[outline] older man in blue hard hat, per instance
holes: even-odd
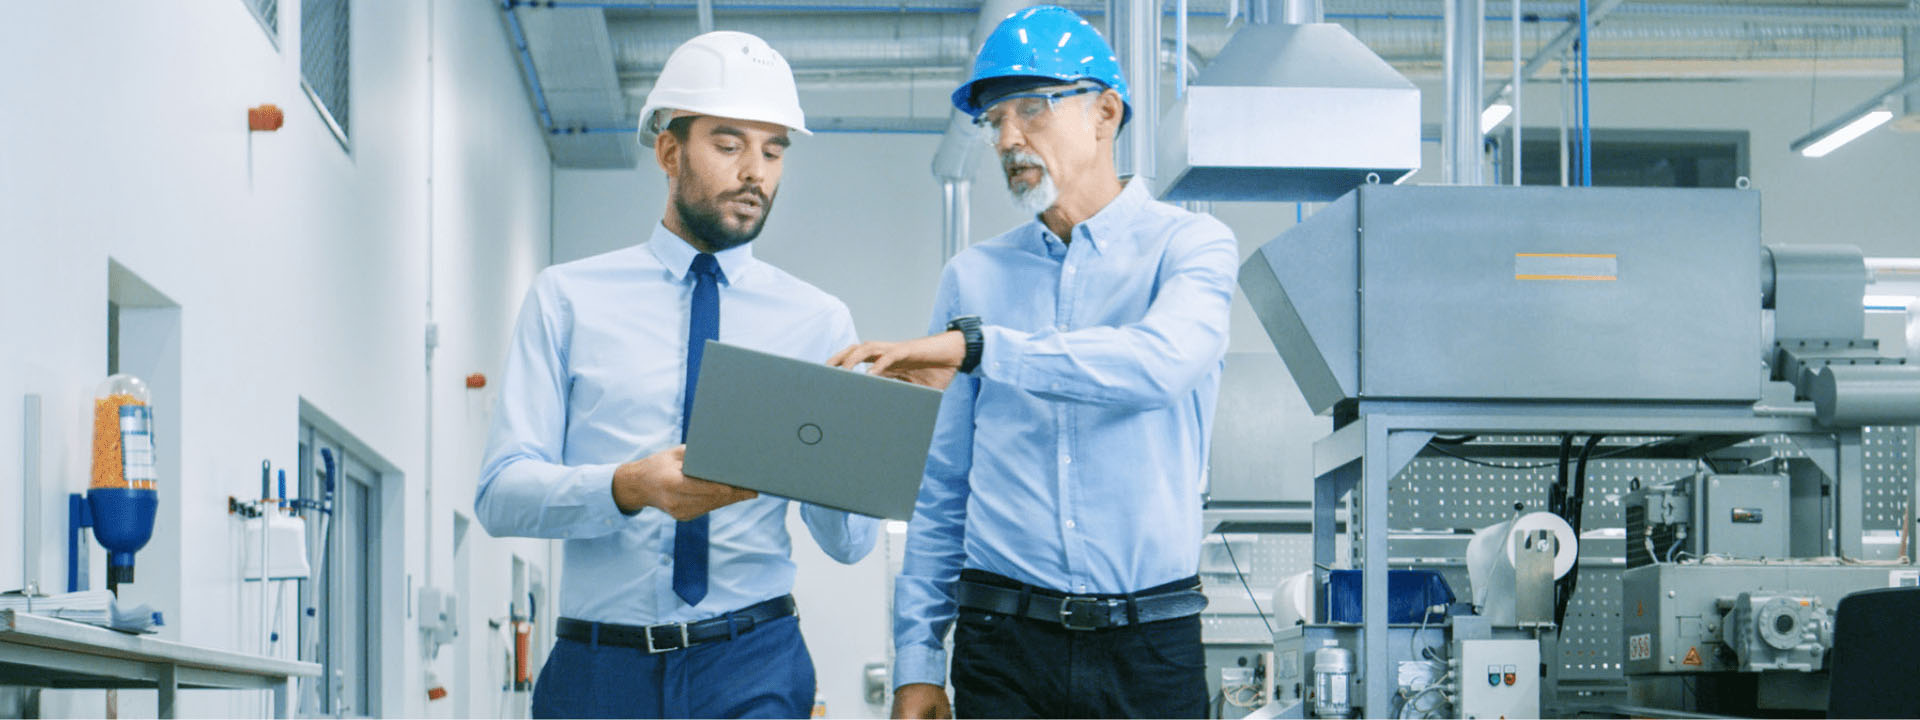
[[[895,597],[895,717],[1163,717],[1205,717],[1208,706],[1199,613],[1206,604],[1197,579],[1205,461],[1224,352],[1238,255],[1232,232],[1219,221],[1155,201],[1145,183],[1116,177],[1113,140],[1130,116],[1127,88],[1111,49],[1093,28],[1067,9],[1045,5],[1012,14],[986,39],[969,80],[952,95],[955,106],[973,116],[997,151],[1015,202],[1037,218],[957,255],[946,267],[937,292],[930,338],[852,345],[831,361],[845,367],[871,362],[870,372],[947,387]],[[943,637],[955,620],[949,709]]]
[[[640,231],[644,243],[541,271],[525,300],[508,355],[475,506],[476,515],[491,534],[566,539],[556,644],[536,684],[531,712],[537,717],[808,717],[817,690],[813,664],[797,625],[786,501],[684,476],[683,445],[705,340],[716,339],[790,357],[821,360],[856,337],[848,310],[839,300],[753,257],[750,243],[761,231],[778,191],[790,132],[807,132],[789,64],[760,38],[737,31],[696,36],[673,51],[641,111],[640,137],[668,178],[662,222]],[[804,505],[799,513],[822,550],[849,564],[868,554],[877,537],[877,521]]]

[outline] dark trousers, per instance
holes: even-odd
[[[634,648],[559,639],[540,674],[534,692],[532,711],[535,718],[805,718],[811,716],[816,690],[814,665],[798,629],[798,616],[789,616],[758,626],[732,640],[699,645],[656,655]]]
[[[1199,615],[1092,631],[1067,630],[1059,623],[961,608],[954,632],[954,652],[950,677],[955,693],[955,715],[964,718],[1206,718],[1209,710]],[[1013,587],[1020,585],[996,575],[966,569],[963,580]],[[1139,592],[1143,595],[1192,585],[1186,581]]]

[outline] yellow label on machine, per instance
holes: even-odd
[[[1580,253],[1515,253],[1514,276],[1516,280],[1533,281],[1616,281],[1618,277],[1618,257],[1614,254]]]

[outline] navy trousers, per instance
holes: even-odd
[[[534,692],[532,711],[535,718],[807,718],[812,712],[816,688],[814,666],[798,628],[797,615],[762,624],[730,641],[710,643],[654,655],[641,649],[559,639],[540,674]]]

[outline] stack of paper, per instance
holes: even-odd
[[[92,590],[53,595],[29,595],[17,592],[0,593],[0,611],[9,610],[132,632],[154,632],[154,627],[161,624],[160,615],[145,604],[124,610],[118,606],[115,596],[108,590]]]

